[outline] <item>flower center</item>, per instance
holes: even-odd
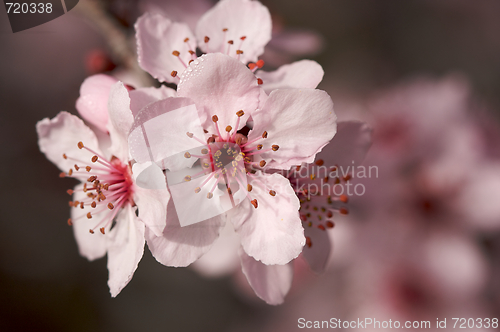
[[[333,220],[334,213],[339,213],[344,215],[348,214],[348,210],[345,206],[348,201],[348,196],[344,194],[337,194],[335,187],[342,186],[342,181],[347,182],[352,178],[349,174],[342,178],[332,176],[336,172],[337,166],[328,167],[324,166],[324,161],[320,159],[313,165],[298,166],[288,172],[287,176],[299,199],[301,204],[299,212],[304,227],[316,227],[324,231],[328,228],[332,228],[336,225]],[[306,237],[306,247],[312,247],[312,241],[311,237]]]
[[[108,160],[86,146],[82,142],[78,142],[78,148],[87,150],[91,156],[90,162],[74,158],[69,155],[63,154],[63,158],[74,161],[75,165],[66,173],[61,173],[61,177],[71,177],[79,180],[83,183],[77,186],[75,190],[69,189],[67,194],[85,198],[68,202],[71,207],[88,211],[75,219],[68,219],[68,224],[72,225],[73,221],[85,217],[91,220],[95,215],[103,216],[97,224],[88,231],[93,235],[97,227],[103,235],[106,229],[111,229],[113,220],[120,210],[126,204],[134,204],[132,197],[133,191],[133,183],[130,166],[123,163],[115,157]]]
[[[214,191],[223,179],[225,183],[225,190],[228,193],[234,208],[233,192],[233,188],[239,188],[246,191],[246,195],[254,207],[258,208],[258,202],[256,198],[252,198],[250,193],[254,190],[251,182],[267,192],[272,196],[276,196],[276,191],[266,185],[261,178],[255,176],[256,170],[262,170],[266,164],[266,161],[262,159],[256,163],[253,158],[262,153],[270,151],[278,151],[279,145],[272,145],[264,150],[264,144],[258,144],[260,140],[266,139],[269,134],[265,131],[261,136],[249,142],[247,136],[236,130],[240,124],[240,119],[244,114],[243,110],[236,112],[237,120],[235,128],[229,125],[225,126],[225,134],[220,129],[218,123],[218,118],[216,114],[211,118],[215,125],[216,132],[208,138],[206,143],[196,137],[191,133],[187,133],[188,136],[197,140],[202,144],[206,144],[206,148],[201,150],[202,155],[196,155],[186,152],[184,156],[188,158],[194,157],[199,158],[202,166],[202,171],[192,176],[185,176],[184,181],[191,181],[192,177],[201,176],[211,174],[200,186],[195,189],[195,193],[199,193],[204,185],[213,178],[217,180],[208,193],[206,198],[211,199]],[[211,134],[207,130],[206,134]]]

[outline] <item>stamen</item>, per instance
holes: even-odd
[[[175,49],[172,53],[172,55],[176,56],[185,68],[187,68],[187,66],[184,61],[180,58],[180,52],[176,50]]]
[[[277,151],[279,148],[279,146],[277,145],[272,145],[272,149],[273,151]]]
[[[263,83],[262,79],[258,78],[257,77],[257,81],[258,85],[262,85]]]
[[[270,189],[269,194],[274,197],[275,195],[276,197],[276,191],[272,190],[271,191]]]
[[[98,161],[98,157],[95,155],[94,155],[91,160],[93,163],[97,162]]]
[[[251,202],[255,209],[256,208],[258,207],[258,204],[257,199],[253,199],[252,201],[251,199]]]
[[[266,165],[266,161],[265,160],[261,160],[259,164],[261,166],[259,167],[264,167]]]
[[[73,225],[72,220],[70,217],[67,221],[67,223],[70,227],[71,226]]]
[[[247,185],[247,191],[250,192],[251,192],[253,188],[252,185],[248,184]]]

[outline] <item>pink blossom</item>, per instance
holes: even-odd
[[[219,2],[201,17],[193,34],[186,24],[178,22],[173,22],[159,14],[146,13],[138,19],[135,26],[140,66],[158,80],[178,84],[184,71],[190,62],[197,58],[196,50],[197,46],[205,53],[218,52],[231,56],[246,64],[250,62],[249,67],[255,71],[261,68],[265,63],[257,58],[264,52],[264,46],[271,40],[271,17],[267,8],[257,1],[247,0],[230,0]],[[323,76],[323,71],[320,65],[310,60],[304,60],[280,68],[276,71],[271,73],[260,72],[258,76],[266,92],[279,88],[295,88],[299,87],[316,88]]]
[[[129,282],[143,254],[145,240],[144,235],[146,226],[153,232],[160,234],[165,226],[164,222],[166,214],[165,207],[170,196],[164,183],[164,189],[156,190],[146,190],[136,185],[132,175],[126,138],[133,120],[133,115],[130,109],[131,102],[127,88],[120,81],[109,88],[109,103],[107,109],[102,108],[102,94],[96,94],[100,103],[95,112],[106,112],[108,116],[97,114],[92,119],[94,123],[98,122],[100,128],[105,127],[112,145],[104,148],[105,143],[77,117],[66,112],[61,112],[53,119],[44,119],[37,124],[40,149],[46,156],[51,161],[63,171],[62,176],[75,178],[81,182],[67,192],[74,197],[70,204],[72,211],[68,224],[72,225],[81,255],[91,260],[98,259],[108,253],[109,286],[111,294],[114,298]],[[135,103],[145,102],[148,90],[134,92],[136,99]],[[99,75],[92,79],[112,80]],[[139,208],[139,217],[135,215]]]
[[[260,87],[254,73],[236,59],[222,54],[207,54],[192,62],[182,75],[178,87],[177,98],[171,98],[148,105],[138,115],[130,137],[132,157],[139,163],[151,161],[160,163],[168,159],[150,159],[150,155],[165,156],[174,154],[178,146],[189,146],[189,142],[199,141],[203,144],[232,144],[244,154],[244,176],[229,178],[228,184],[235,187],[234,197],[242,195],[242,202],[225,213],[196,224],[176,229],[183,232],[181,239],[169,230],[169,225],[180,225],[170,204],[166,230],[161,237],[146,231],[146,237],[150,249],[157,260],[166,265],[185,266],[193,262],[208,250],[226,221],[230,221],[235,231],[240,237],[240,255],[244,273],[257,294],[273,305],[282,302],[285,293],[286,285],[291,283],[291,269],[285,265],[300,254],[305,243],[301,221],[298,213],[299,201],[288,180],[280,174],[263,172],[268,168],[287,169],[291,166],[314,161],[315,156],[335,134],[336,119],[330,97],[322,91],[307,88],[274,90],[268,96]],[[213,164],[205,176],[207,182],[190,194],[193,200],[202,189],[207,191],[206,196],[214,202],[228,196],[216,195],[217,171]],[[159,122],[162,114],[167,114],[188,106],[196,109],[196,117],[186,120],[186,113],[163,125]],[[137,139],[145,135],[143,129],[152,118],[160,130],[147,132],[148,140],[146,145]],[[197,120],[200,124],[199,130],[193,127]],[[175,256],[181,245],[183,254]],[[241,186],[245,181],[251,186]],[[166,125],[170,130],[164,133]]]

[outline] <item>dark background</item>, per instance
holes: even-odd
[[[244,295],[234,278],[206,279],[189,269],[167,268],[157,263],[147,250],[133,279],[117,298],[113,299],[108,294],[106,258],[91,263],[79,256],[71,228],[65,224],[69,214],[67,189],[75,184],[70,180],[58,178],[59,171],[38,150],[35,123],[43,118],[54,117],[61,109],[75,113],[74,107],[81,83],[89,73],[85,61],[88,51],[108,48],[98,32],[80,18],[75,10],[47,24],[16,34],[12,34],[5,11],[0,9],[0,154],[1,158],[0,235],[0,331],[255,331],[268,324],[280,325],[278,318],[296,322],[297,316],[278,315],[301,299],[300,294],[307,292],[307,287],[291,295],[283,306],[273,307]],[[322,53],[313,58],[325,67],[325,81],[319,87],[328,91],[334,99],[342,95],[363,96],[377,89],[417,75],[441,76],[451,72],[461,73],[468,77],[475,92],[494,109],[500,110],[500,19],[500,2],[495,0],[404,1],[332,0],[268,0],[262,2],[288,26],[315,30],[323,36],[326,46]]]

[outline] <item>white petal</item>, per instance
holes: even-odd
[[[86,150],[77,148],[77,144],[81,141],[91,149],[100,154],[98,141],[93,131],[85,125],[81,119],[66,112],[60,112],[55,118],[51,119],[46,118],[38,122],[36,126],[40,151],[44,153],[46,157],[63,171],[68,172],[74,165],[76,161],[63,158],[63,154],[67,154],[67,156],[85,161],[90,161],[92,154]]]
[[[75,208],[71,208],[71,215],[73,232],[78,245],[79,253],[83,256],[90,260],[94,260],[102,257],[106,254],[107,246],[107,237],[97,231],[92,235],[89,230],[93,228],[101,222],[105,218],[109,215],[101,213],[93,215],[92,219],[88,219],[85,215],[90,211],[87,209],[82,209],[78,207]],[[75,188],[75,192],[73,196],[73,201],[82,201],[87,198],[86,194],[82,191],[82,185],[77,185]]]
[[[312,89],[316,88],[323,78],[324,72],[321,66],[317,62],[310,60],[301,60],[287,65],[281,66],[278,70],[271,72],[258,71],[255,75],[263,80],[262,88],[268,93],[275,89],[294,88],[308,88]]]
[[[200,257],[210,249],[214,241],[218,238],[220,229],[222,226],[222,216],[215,217],[195,224],[184,227],[180,225],[172,199],[168,202],[167,213],[166,226],[163,232],[162,236],[157,236],[147,228],[145,234],[149,249],[158,262],[166,266],[183,267],[188,266]]]
[[[141,109],[152,102],[176,96],[176,90],[165,86],[161,86],[160,88],[156,88],[152,87],[142,88],[130,91],[129,90],[130,102],[130,106],[132,113],[134,117],[138,114]]]
[[[228,213],[228,218],[232,221],[236,231],[241,237],[242,246],[246,253],[265,264],[285,264],[298,256],[302,251],[305,241],[304,232],[298,211],[300,203],[288,180],[279,174],[265,174],[257,172],[258,180],[248,179],[253,188],[249,195],[253,199],[257,199],[258,207],[254,207],[247,199]],[[269,190],[273,190],[277,193],[274,197],[269,194]]]
[[[235,128],[238,119],[236,112],[243,110],[245,114],[241,117],[238,129],[242,128],[253,111],[258,107],[261,90],[258,85],[255,75],[245,66],[240,62],[226,55],[213,53],[202,56],[192,63],[189,69],[185,71],[178,86],[178,96],[191,98],[196,104],[204,128],[209,130],[211,134],[216,134],[212,120],[212,115],[217,115],[219,129],[225,134],[224,129],[229,125]]]
[[[266,130],[269,137],[254,144],[264,144],[264,149],[269,148],[273,145],[279,145],[279,151],[270,151],[260,154],[261,158],[266,160],[268,167],[283,169],[288,169],[294,165],[313,162],[316,154],[332,139],[336,132],[336,116],[333,109],[333,102],[327,93],[323,91],[310,89],[285,89],[272,91],[262,110],[253,114],[254,128],[249,134],[249,140],[259,137]]]
[[[108,130],[110,134],[112,144],[109,150],[111,154],[115,156],[123,162],[129,160],[128,144],[127,140],[130,129],[134,120],[130,107],[130,99],[128,91],[122,82],[118,82],[111,87],[108,106],[109,116]]]
[[[194,58],[189,52],[191,44],[192,52],[196,51],[196,43],[195,39],[187,25],[180,23],[175,23],[158,14],[152,14],[146,13],[138,19],[135,25],[138,50],[138,61],[141,67],[161,82],[178,83],[178,79],[171,76],[172,71],[177,71],[179,74],[183,72],[185,68],[180,59],[186,64]],[[174,51],[180,52],[179,58],[171,53]],[[188,38],[189,42],[183,41]]]
[[[258,297],[262,299],[267,303],[273,305],[277,305],[283,303],[286,295],[291,288],[293,277],[293,267],[292,263],[281,265],[266,265],[245,254],[244,250],[240,250],[242,270],[251,286]]]
[[[231,40],[235,43],[229,49],[229,55],[236,57],[236,52],[238,49],[244,52],[239,59],[244,63],[252,61],[256,62],[258,58],[264,51],[264,46],[271,40],[271,17],[267,8],[257,1],[241,0],[232,0],[228,1],[220,1],[200,19],[196,28],[196,36],[199,42],[201,50],[206,53],[211,52],[218,52],[227,53],[227,42]],[[205,36],[210,38],[209,43],[203,43]],[[242,43],[240,37],[247,37]],[[222,29],[228,29],[225,34]]]
[[[113,233],[108,245],[108,264],[109,277],[108,284],[112,297],[116,297],[119,293],[129,282],[132,278],[137,266],[143,255],[145,241],[144,237],[145,225],[136,217],[134,209],[128,203],[117,217],[116,224],[110,233]],[[93,234],[101,236],[101,234]]]

